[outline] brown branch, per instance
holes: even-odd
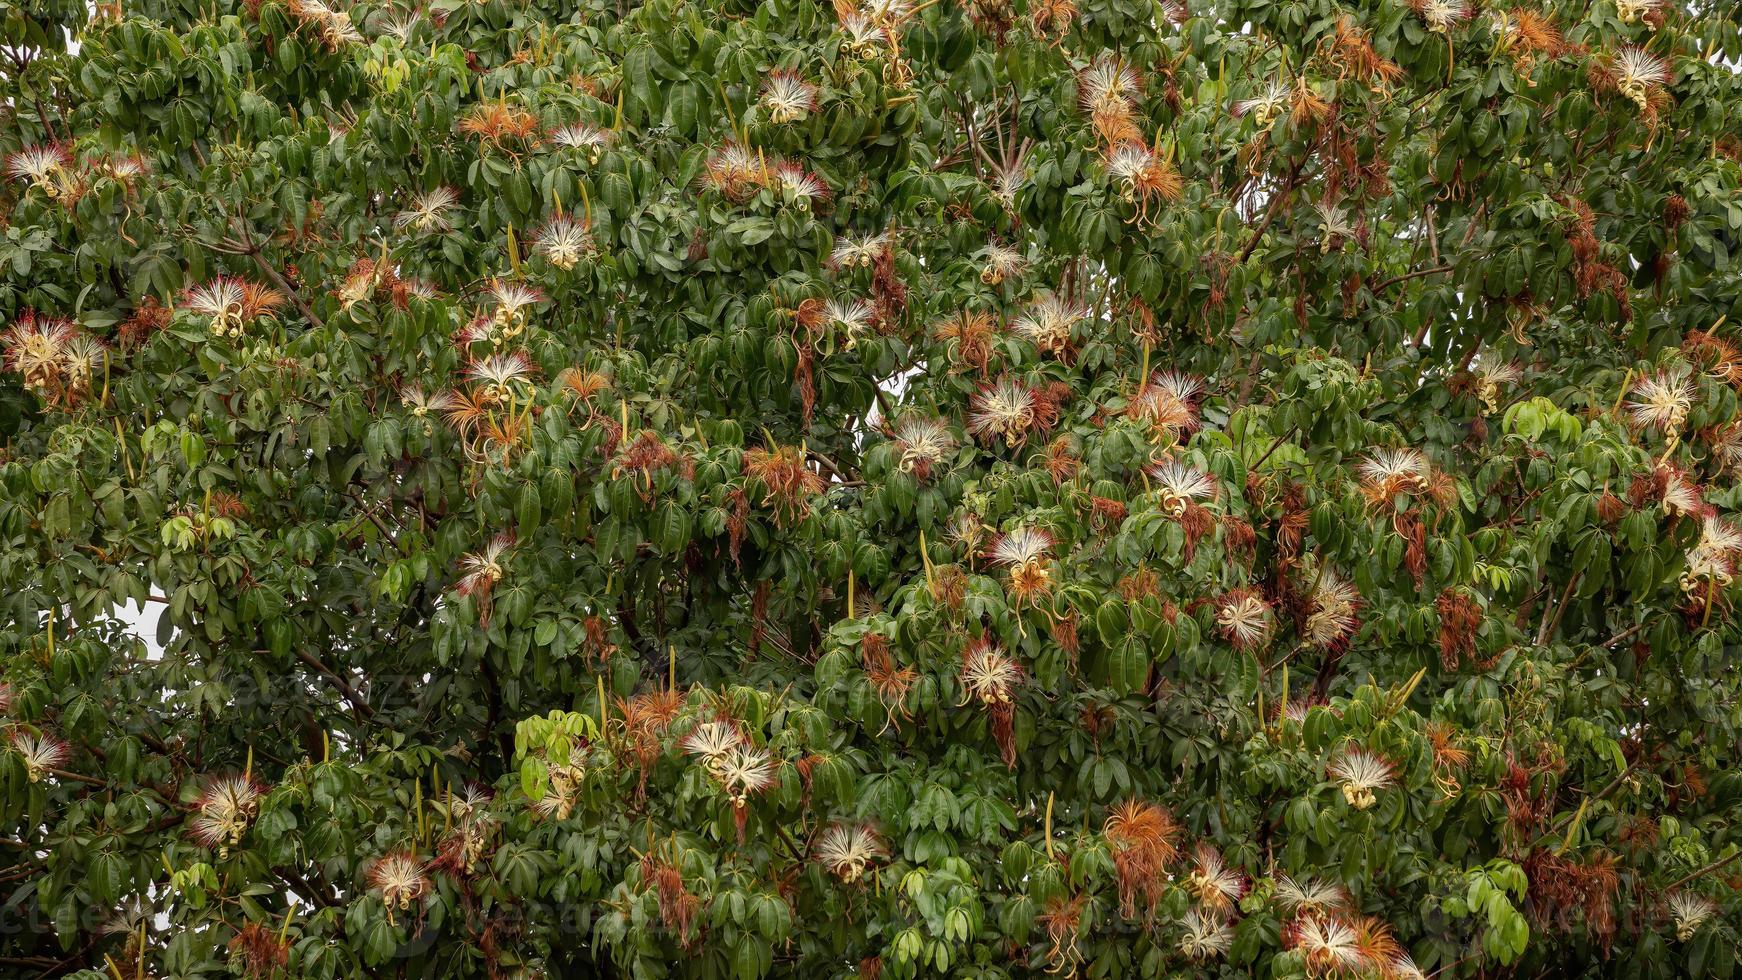
[[[1411,272],[1384,280],[1371,287],[1371,292],[1376,294],[1387,287],[1414,279],[1452,270],[1454,266],[1447,264],[1424,269],[1415,270]]]
[[[1663,891],[1669,892],[1694,879],[1717,871],[1742,858],[1742,850],[1739,850],[1725,857],[1687,874],[1668,885]]]
[[[294,651],[297,658],[326,677],[337,687],[356,711],[367,718],[374,718],[374,711],[360,694],[344,679],[311,654],[299,648]]]

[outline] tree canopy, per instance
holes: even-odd
[[[1728,5],[1704,0],[271,0],[267,0],[29,0],[0,8],[0,974],[27,978],[1118,977],[1730,976],[1742,910],[1742,711],[1736,576],[1742,557],[1742,279],[1731,259],[1742,232],[1742,31]]]

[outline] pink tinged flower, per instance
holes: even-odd
[[[460,562],[461,576],[456,583],[455,590],[460,595],[487,597],[494,585],[502,579],[504,574],[503,563],[506,552],[514,545],[514,535],[507,533],[496,535],[488,544],[482,552],[464,555]]]
[[[80,334],[77,326],[68,320],[43,316],[26,309],[7,330],[0,334],[0,353],[7,369],[22,374],[26,385],[40,389],[59,379],[67,363],[75,338]]]
[[[809,210],[817,204],[828,201],[830,194],[829,187],[817,176],[796,163],[782,162],[774,169],[775,184],[784,198],[802,210]]]
[[[1035,424],[1038,405],[1033,391],[1021,382],[1013,379],[1003,378],[983,388],[973,396],[968,421],[968,429],[979,437],[990,439],[1002,437],[1008,446],[1015,447],[1025,440],[1031,427]]]
[[[72,155],[63,145],[56,143],[27,146],[7,156],[5,166],[6,176],[26,181],[33,186],[51,189],[58,188],[58,179],[72,163]]]
[[[1700,486],[1678,468],[1668,464],[1660,464],[1660,470],[1664,471],[1665,486],[1661,506],[1664,511],[1673,516],[1703,516],[1709,512],[1709,505],[1705,503]]]
[[[805,81],[795,72],[784,70],[777,70],[770,73],[764,83],[760,104],[769,114],[770,121],[776,124],[785,124],[803,120],[818,107],[817,87]]]

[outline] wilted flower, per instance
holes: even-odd
[[[266,923],[251,921],[242,925],[228,945],[232,957],[240,961],[245,975],[256,980],[268,980],[278,975],[287,968],[290,950],[289,941]]]
[[[477,137],[483,142],[500,149],[510,140],[535,141],[539,128],[536,117],[526,110],[510,106],[503,100],[473,104],[459,124],[460,132]]]
[[[1327,776],[1340,784],[1343,795],[1350,806],[1357,810],[1366,810],[1376,803],[1375,791],[1389,787],[1394,783],[1394,766],[1381,756],[1361,748],[1348,748],[1327,767]]]
[[[1110,845],[1116,870],[1122,911],[1129,916],[1135,914],[1138,897],[1142,897],[1151,909],[1160,901],[1166,882],[1166,867],[1180,856],[1177,843],[1181,828],[1167,810],[1153,803],[1133,799],[1114,805],[1101,830]]]
[[[587,772],[581,765],[572,762],[568,764],[550,766],[548,773],[549,784],[544,794],[532,803],[532,810],[542,818],[550,820],[568,820],[579,801],[581,789]]]
[[[828,871],[848,883],[856,882],[871,862],[885,855],[887,851],[879,835],[869,827],[859,824],[837,824],[831,825],[820,834],[814,848],[815,855]]]
[[[1236,649],[1245,650],[1260,646],[1268,641],[1274,623],[1271,606],[1252,589],[1238,589],[1226,593],[1217,602],[1216,624]]]
[[[335,8],[322,0],[288,0],[287,7],[292,16],[314,32],[328,50],[336,51],[347,45],[364,40],[362,34],[354,25],[347,11]]]
[[[1177,947],[1188,960],[1199,961],[1210,959],[1225,954],[1230,948],[1234,938],[1234,929],[1224,918],[1194,908],[1187,911],[1182,921],[1184,931]]]
[[[39,782],[48,771],[62,766],[70,756],[70,749],[67,744],[50,736],[35,734],[23,729],[14,729],[10,735],[11,748],[18,753],[26,769],[29,782]]]
[[[776,124],[784,124],[803,120],[818,107],[817,86],[805,81],[795,72],[787,70],[777,70],[770,73],[765,80],[760,102],[763,108],[768,111],[770,121]]]
[[[393,922],[395,912],[407,910],[430,890],[430,883],[424,863],[416,854],[409,851],[397,851],[385,855],[374,862],[367,872],[368,886],[379,892],[386,907],[389,921]]]
[[[771,445],[767,448],[756,448],[745,451],[742,457],[743,471],[750,479],[760,484],[763,490],[761,504],[774,510],[778,521],[783,522],[797,518],[807,511],[811,498],[826,486],[822,476],[808,466],[805,451],[796,446]]]
[[[452,225],[446,214],[458,204],[460,197],[458,190],[445,186],[413,194],[406,208],[396,214],[393,224],[396,229],[413,231],[424,234],[450,231]]]

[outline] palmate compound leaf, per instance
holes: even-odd
[[[0,930],[0,958],[34,974],[503,977],[661,972],[698,976],[1151,975],[1728,975],[1737,949],[1734,619],[1742,351],[1736,339],[1737,21],[1723,5],[1422,2],[1318,11],[1246,0],[1182,3],[487,0],[425,7],[339,0],[138,1],[9,9],[0,171],[0,840],[15,858],[0,887],[31,929]],[[212,807],[214,781],[250,788],[245,806]]]

